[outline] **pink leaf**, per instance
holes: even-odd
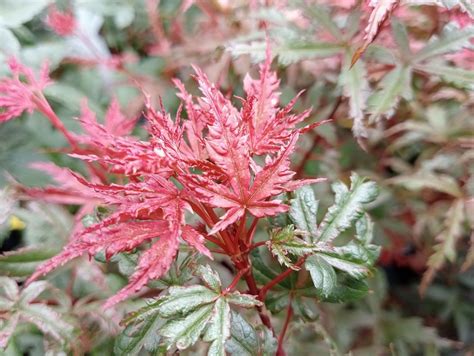
[[[364,42],[362,46],[358,48],[352,58],[351,63],[352,67],[362,55],[370,44],[374,41],[376,37],[379,33],[383,24],[389,16],[390,14],[400,2],[399,0],[370,0],[370,4],[373,8],[372,12],[371,12],[367,27],[365,29],[365,33]]]

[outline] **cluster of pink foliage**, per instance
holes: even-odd
[[[150,139],[143,141],[130,135],[137,119],[127,119],[121,113],[117,102],[113,101],[107,113],[104,124],[100,124],[84,102],[80,119],[84,133],[80,135],[68,133],[72,151],[70,155],[85,160],[89,173],[89,180],[71,171],[48,164],[35,165],[50,173],[60,185],[41,189],[26,189],[30,196],[58,203],[83,205],[79,217],[90,212],[96,204],[109,207],[112,213],[100,222],[88,227],[76,227],[69,243],[60,254],[40,266],[30,278],[29,282],[83,254],[95,255],[102,250],[108,258],[121,252],[128,252],[143,246],[137,267],[128,284],[107,302],[105,306],[111,306],[144,287],[149,280],[159,278],[168,270],[176,255],[182,240],[209,258],[213,258],[205,243],[210,241],[232,258],[236,265],[248,263],[248,254],[258,219],[287,211],[289,207],[276,198],[280,194],[320,180],[293,180],[294,173],[290,168],[290,158],[300,134],[318,124],[297,128],[309,115],[308,111],[298,114],[290,113],[297,98],[283,108],[279,107],[279,81],[270,68],[271,57],[268,52],[267,59],[260,69],[260,78],[256,79],[246,76],[244,83],[246,97],[238,108],[214,86],[200,69],[194,68],[201,95],[198,99],[189,94],[179,80],[175,81],[188,119],[183,119],[181,107],[174,119],[162,109],[156,111],[147,96],[145,114]],[[8,119],[26,110],[40,109],[30,98],[31,90],[41,90],[48,81],[44,72],[39,83],[28,70],[22,69],[28,76],[26,83],[21,82],[15,70],[13,79],[5,79],[0,84],[0,98],[20,98],[15,101],[3,99],[0,105],[7,110]],[[193,213],[201,218],[202,223],[192,225],[187,222],[185,211]],[[50,109],[41,111],[52,121],[56,118]],[[253,218],[252,228],[245,230],[247,217]]]

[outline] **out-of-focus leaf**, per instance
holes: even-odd
[[[8,252],[7,252],[0,256],[0,275],[4,275],[12,277],[26,277],[32,274],[38,265],[42,262],[54,256],[59,252],[59,248],[55,248],[51,246],[31,246]]]
[[[456,180],[451,176],[443,174],[438,174],[427,172],[421,172],[410,175],[402,175],[389,179],[387,182],[391,184],[401,185],[408,189],[416,191],[427,188],[439,191],[457,197],[462,196],[462,193]]]
[[[304,59],[318,58],[325,57],[329,57],[339,53],[343,50],[343,46],[337,43],[321,42],[305,42],[290,41],[278,44],[272,47],[272,53],[279,58],[279,62],[283,65],[288,65]],[[228,49],[235,57],[246,54],[251,56],[252,60],[255,62],[259,62],[265,59],[265,53],[266,45],[264,41],[255,41],[248,44],[242,43],[236,43],[229,46]]]
[[[349,98],[350,115],[353,120],[353,132],[356,137],[367,137],[367,132],[363,122],[366,105],[367,100],[370,94],[370,90],[368,80],[367,73],[364,62],[360,60],[351,67],[351,52],[346,50],[342,70],[339,79],[343,89],[344,96]]]
[[[2,0],[0,3],[0,26],[3,26],[13,28],[17,27],[31,20],[35,16],[41,12],[45,7],[53,1],[51,0]]]
[[[273,49],[274,54],[278,56],[279,63],[283,65],[287,65],[306,59],[329,57],[340,53],[343,48],[341,44],[326,42],[302,43],[294,42],[289,42],[276,46],[274,50]]]
[[[329,208],[327,213],[319,227],[317,237],[317,241],[328,242],[332,241],[343,231],[350,227],[353,222],[360,218],[363,213],[363,204],[366,204],[374,200],[378,194],[378,189],[374,182],[366,182],[354,172],[351,176],[351,184],[350,188],[341,182],[333,183],[332,188],[336,196],[334,205]]]
[[[409,39],[407,29],[403,23],[396,19],[392,19],[391,23],[393,34],[394,34],[394,38],[398,46],[399,51],[404,58],[409,59],[412,55],[409,43]]]
[[[0,291],[0,317],[0,348],[4,348],[8,343],[9,339],[19,324],[28,323],[35,325],[41,332],[57,343],[64,343],[67,341],[71,341],[74,334],[74,327],[64,319],[62,315],[52,306],[47,305],[46,302],[41,303],[40,295],[53,286],[44,281],[37,281],[32,283],[20,291],[16,284],[13,280],[6,277],[0,277],[1,286]],[[50,300],[57,301],[59,297],[55,297],[53,292]]]
[[[380,84],[380,88],[368,98],[368,110],[370,114],[369,122],[374,122],[383,116],[390,118],[394,113],[401,96],[408,100],[412,97],[411,81],[412,75],[411,69],[407,66],[397,65],[397,67],[388,73],[382,80]]]
[[[465,219],[464,212],[464,199],[456,199],[453,203],[447,213],[446,219],[444,223],[445,227],[438,236],[436,240],[441,241],[433,248],[434,252],[430,257],[428,261],[428,269],[423,276],[420,286],[420,292],[423,294],[428,286],[434,278],[435,274],[443,265],[446,259],[451,262],[454,262],[456,255],[456,242],[462,235],[463,230],[462,225]]]
[[[20,50],[20,44],[18,40],[14,35],[8,28],[4,28],[0,26],[0,77],[8,73],[8,69],[6,63],[7,58],[11,56],[17,56]]]
[[[446,25],[440,37],[433,40],[413,56],[413,60],[417,63],[435,56],[437,56],[458,50],[470,44],[470,40],[474,35],[474,24],[461,29],[451,23]]]
[[[473,88],[474,86],[474,71],[455,67],[448,66],[443,64],[433,63],[428,63],[420,65],[416,65],[414,69],[422,71],[429,74],[440,76],[442,80],[449,82],[462,87]]]

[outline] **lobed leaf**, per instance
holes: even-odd
[[[300,230],[308,232],[310,235],[312,240],[317,234],[317,214],[319,201],[315,197],[313,189],[309,186],[304,186],[294,192],[294,198],[290,200],[290,207],[289,214],[296,227]]]
[[[306,258],[305,268],[309,271],[318,296],[322,298],[326,298],[330,296],[336,287],[337,283],[337,276],[335,271],[331,265],[324,259],[317,255]]]
[[[231,320],[230,337],[225,344],[225,348],[228,353],[232,355],[247,356],[258,356],[259,354],[260,344],[258,335],[253,326],[244,319],[239,313],[231,312]]]
[[[225,356],[225,343],[230,335],[230,308],[226,298],[220,298],[214,305],[213,313],[203,339],[204,341],[211,342],[208,352],[208,356]]]
[[[329,208],[327,213],[320,225],[316,237],[316,241],[331,242],[342,232],[351,226],[356,220],[360,218],[363,213],[363,205],[372,202],[378,194],[378,189],[374,182],[366,182],[354,172],[351,176],[351,185],[349,190],[347,186],[340,182],[332,184],[332,188],[336,196],[334,205]]]
[[[458,50],[462,48],[470,45],[470,40],[474,35],[474,25],[468,26],[462,29],[460,29],[452,24],[445,25],[445,27],[441,36],[433,40],[413,56],[414,63],[418,63],[432,57],[437,56]]]
[[[162,327],[160,333],[167,338],[167,344],[176,344],[177,348],[181,350],[187,348],[196,342],[205,328],[212,316],[214,305],[210,304],[203,306],[181,318],[170,320]]]

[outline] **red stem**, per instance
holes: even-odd
[[[245,269],[239,270],[237,274],[234,278],[230,285],[225,289],[223,294],[226,294],[234,290],[236,286],[241,279],[241,278],[244,274],[248,272],[248,268],[250,268],[250,265],[249,267]]]
[[[259,218],[255,216],[250,227],[247,233],[245,245],[249,247],[251,243],[255,232],[256,230],[257,224],[259,220]]]
[[[260,241],[262,242],[258,242],[253,244],[249,247],[249,251],[250,251],[261,246],[265,245],[268,242],[266,241]]]
[[[246,282],[249,288],[249,292],[253,295],[259,296],[259,290],[254,279],[250,268],[244,276]],[[264,325],[272,331],[273,335],[275,335],[275,332],[272,325],[270,317],[265,313],[262,307],[257,307],[257,310],[261,320]]]
[[[278,350],[277,348],[276,356],[284,356],[285,352],[283,348],[283,344],[284,338],[293,315],[292,300],[292,295],[290,295],[289,305],[288,306],[287,313],[283,327],[278,338]]]
[[[277,276],[261,288],[259,294],[259,299],[263,301],[264,301],[267,293],[271,288],[285,279],[293,272],[296,270],[289,268]],[[295,264],[294,267],[299,267],[305,262],[306,256],[303,256],[305,257],[301,257]]]

